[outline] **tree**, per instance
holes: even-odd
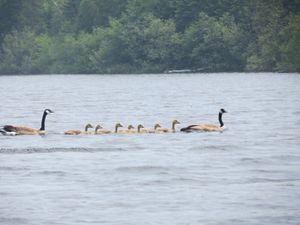
[[[17,16],[21,10],[22,5],[21,5],[19,1],[13,0],[1,0],[0,3],[0,42],[1,44],[1,39],[3,39],[5,35],[15,27],[17,26],[18,21],[19,21]]]
[[[300,25],[299,27],[300,21],[300,13],[297,14],[292,16],[291,17],[287,26],[281,31],[280,35],[283,40],[283,44],[279,47],[282,53],[281,61],[279,61],[277,65],[277,69],[280,71],[296,72],[300,72]]]
[[[97,26],[97,23],[99,12],[96,4],[95,1],[91,0],[82,0],[80,3],[78,11],[78,22],[79,30],[81,30],[85,32],[91,32],[93,28]]]
[[[35,35],[31,30],[27,30],[20,32],[14,31],[10,34],[5,36],[2,46],[0,56],[1,59],[0,64],[0,71],[5,74],[20,74],[39,73],[38,67],[36,66],[36,62],[38,55],[39,48],[35,40]]]
[[[279,35],[280,31],[284,26],[285,22],[284,13],[281,0],[275,0],[273,1],[269,0],[263,1],[256,0],[249,2],[249,8],[251,12],[248,23],[250,24],[248,35],[249,44],[246,52],[245,53],[247,60],[246,71],[274,71],[276,67],[276,63],[280,60],[281,55],[279,47],[281,41]]]
[[[183,38],[183,50],[185,58],[182,61],[182,67],[187,66],[188,68],[199,69],[207,71],[241,71],[244,64],[243,59],[241,56],[241,51],[243,46],[240,45],[241,41],[241,32],[231,16],[225,15],[219,19],[210,17],[204,13],[200,13],[198,19],[186,29]]]
[[[175,25],[171,20],[165,21],[155,18],[151,13],[143,16],[138,20],[131,21],[130,18],[126,17],[122,18],[122,22],[114,20],[111,23],[110,27],[106,29],[100,29],[97,31],[102,36],[99,50],[94,53],[93,60],[95,65],[97,65],[99,70],[106,73],[135,72],[139,71],[150,72],[161,72],[169,68],[172,61],[173,54],[172,50],[174,44],[172,40],[176,37],[175,29]],[[102,69],[107,68],[106,71]]]

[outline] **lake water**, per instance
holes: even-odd
[[[16,124],[39,128],[43,110],[48,107],[56,112],[47,117],[46,128],[49,133],[45,136],[0,136],[0,225],[7,225],[70,225],[89,224],[130,225],[134,224],[189,225],[207,224],[212,225],[300,224],[300,74],[228,74],[98,75],[0,76],[0,124]],[[198,133],[136,134],[124,135],[118,134],[87,136],[64,136],[63,131],[71,129],[82,129],[86,123],[100,124],[107,129],[113,129],[115,123],[120,122],[124,125],[141,123],[150,129],[157,122],[168,128],[174,118],[180,121],[179,129],[190,124],[211,122],[218,124],[217,115],[220,108],[225,108],[228,112],[223,118],[227,130],[222,133]]]

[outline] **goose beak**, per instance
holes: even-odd
[[[51,114],[55,112],[50,109],[46,109],[45,112],[49,114]]]

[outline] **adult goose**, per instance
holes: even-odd
[[[4,135],[32,135],[45,134],[45,121],[48,114],[50,114],[55,113],[50,109],[45,109],[42,116],[41,125],[40,129],[38,129],[27,127],[22,126],[6,125],[0,128],[0,133]]]
[[[93,127],[89,122],[87,125],[86,123],[85,129],[84,131],[78,130],[69,130],[64,132],[65,135],[74,135],[89,134],[93,134],[88,131],[89,128],[93,128]]]
[[[207,124],[191,125],[187,127],[181,129],[182,132],[198,132],[196,131],[203,132],[215,132],[217,131],[222,132],[225,128],[222,118],[223,114],[226,113],[227,113],[227,111],[223,109],[220,109],[218,117],[220,125],[220,126],[215,125],[211,124]]]

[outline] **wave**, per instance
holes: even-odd
[[[158,172],[165,173],[171,169],[170,167],[158,166],[146,165],[143,165],[139,166],[135,166],[123,167],[119,167],[116,169],[117,171],[126,172],[139,172],[137,173],[144,172]]]
[[[102,152],[121,151],[127,151],[125,150],[127,149],[118,147],[110,148],[84,148],[80,147],[58,148],[57,147],[51,148],[32,148],[28,147],[30,148],[0,148],[0,154],[19,154],[38,153],[46,153],[65,152],[88,152],[86,153],[93,152]]]

